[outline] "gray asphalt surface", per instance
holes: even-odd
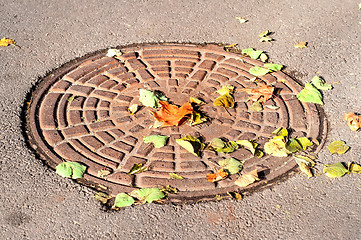
[[[164,41],[238,43],[241,48],[253,47],[267,51],[270,61],[286,65],[286,70],[304,83],[311,80],[317,71],[327,82],[337,82],[332,91],[324,91],[325,110],[329,123],[328,144],[334,140],[344,140],[353,150],[341,156],[331,156],[325,147],[318,156],[321,163],[329,163],[354,161],[361,162],[361,132],[351,132],[343,120],[343,113],[360,109],[361,70],[360,51],[361,12],[358,8],[359,1],[344,0],[298,1],[257,0],[195,1],[180,0],[174,1],[57,0],[28,0],[8,1],[0,0],[0,37],[14,38],[21,49],[10,47],[0,48],[0,232],[1,239],[328,239],[361,239],[360,209],[361,197],[361,175],[349,175],[336,179],[330,179],[323,175],[309,179],[301,174],[262,192],[255,193],[240,202],[228,200],[177,206],[151,204],[127,208],[118,212],[105,212],[99,203],[93,200],[93,191],[61,177],[42,163],[27,147],[21,128],[22,124],[21,112],[26,95],[41,76],[71,60],[96,50],[133,43]],[[273,44],[259,42],[258,34],[268,29],[272,32]],[[297,49],[293,47],[294,41],[309,41],[308,49]],[[250,21],[240,25],[235,16],[244,16]]]

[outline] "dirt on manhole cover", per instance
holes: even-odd
[[[275,129],[279,127],[285,127],[292,130],[292,137],[304,136],[317,139],[323,142],[325,135],[324,119],[315,105],[298,101],[295,95],[303,88],[283,72],[274,72],[261,77],[256,82],[248,81],[254,78],[248,71],[252,66],[264,66],[261,62],[227,51],[215,45],[167,44],[150,44],[123,47],[119,49],[124,53],[118,59],[106,57],[107,49],[73,61],[56,70],[43,79],[32,95],[30,106],[27,112],[27,127],[30,144],[53,169],[64,160],[81,162],[88,167],[84,178],[79,182],[113,195],[123,192],[129,192],[137,188],[164,186],[170,185],[180,191],[176,194],[168,194],[169,201],[176,202],[212,199],[217,195],[224,195],[228,192],[235,191],[247,192],[266,186],[286,176],[296,168],[297,164],[291,157],[274,157],[267,155],[261,158],[254,157],[250,152],[242,148],[230,154],[218,155],[210,151],[204,151],[202,157],[196,157],[175,143],[175,139],[190,135],[200,137],[206,142],[222,137],[229,140],[256,139],[262,148]],[[139,88],[158,90],[164,93],[172,103],[180,106],[189,100],[190,96],[202,99],[207,103],[200,109],[210,117],[208,121],[199,125],[191,126],[184,124],[178,127],[150,128],[154,122],[154,118],[145,106],[134,115],[129,114],[128,107],[133,104],[139,104]],[[226,111],[221,107],[213,107],[213,100],[219,96],[215,91],[223,85],[233,85],[237,89],[254,88],[266,84],[276,87],[278,97],[267,100],[266,105],[277,105],[279,109],[265,109],[260,112],[253,112],[249,110],[248,94],[240,91],[235,92],[236,107]],[[238,174],[233,174],[230,178],[214,183],[207,181],[206,174],[214,172],[217,161],[228,157],[244,160],[244,172],[258,168],[262,169],[262,180],[242,189],[233,184]],[[155,148],[143,142],[142,137],[157,134],[170,136],[168,144],[161,148]],[[126,175],[136,162],[149,165],[148,171],[133,175]],[[105,169],[110,171],[109,176],[97,177],[98,171]],[[185,179],[169,179],[169,173],[176,173]]]

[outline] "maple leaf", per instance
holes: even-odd
[[[151,112],[158,122],[162,122],[163,123],[162,127],[169,126],[177,126],[184,122],[184,121],[187,117],[187,115],[189,115],[193,113],[193,108],[190,102],[186,102],[180,107],[167,103],[169,102],[163,101],[158,101],[162,108],[159,111],[155,112],[151,111]]]
[[[244,91],[248,94],[251,95],[248,100],[257,101],[264,103],[272,97],[273,93],[275,88],[271,86],[267,85],[265,85],[256,89],[246,88],[245,88],[240,91]]]
[[[352,131],[356,131],[361,128],[361,116],[351,112],[349,113],[345,113],[344,118],[344,120],[346,120],[348,125]]]
[[[214,182],[219,181],[227,177],[228,176],[228,172],[223,170],[224,169],[222,169],[218,170],[214,175],[213,173],[207,174],[207,176],[206,177],[209,182]]]

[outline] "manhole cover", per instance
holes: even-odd
[[[223,137],[230,140],[255,139],[263,146],[274,130],[279,127],[286,127],[293,130],[292,136],[305,136],[323,141],[325,134],[324,121],[315,105],[301,103],[295,97],[302,87],[282,72],[275,72],[262,77],[256,83],[248,81],[254,77],[248,73],[250,67],[263,65],[263,63],[226,51],[215,45],[150,44],[124,47],[120,49],[123,53],[119,60],[106,56],[106,50],[73,61],[48,75],[33,93],[27,120],[27,125],[31,145],[48,164],[53,168],[64,160],[80,162],[88,166],[86,174],[80,182],[114,195],[121,192],[129,192],[137,188],[164,186],[170,185],[180,191],[176,194],[168,194],[171,202],[211,199],[218,195],[224,195],[228,192],[238,190],[245,192],[265,186],[286,175],[296,168],[296,162],[290,158],[278,158],[267,155],[259,160],[244,148],[223,156],[205,150],[202,157],[196,157],[175,143],[175,139],[188,135],[201,137],[207,142],[216,137]],[[149,128],[155,121],[148,108],[143,108],[134,115],[128,114],[128,107],[132,104],[139,103],[139,88],[148,88],[162,91],[173,104],[182,105],[192,96],[203,99],[207,104],[201,108],[210,118],[209,122],[191,127],[186,123],[178,127]],[[281,107],[276,110],[266,108],[260,112],[248,111],[248,94],[236,90],[234,96],[238,106],[226,112],[224,108],[213,106],[213,101],[218,95],[215,91],[225,84],[234,86],[238,89],[251,88],[266,84],[276,86],[278,98],[272,99],[265,103]],[[234,175],[225,180],[213,183],[207,181],[206,175],[214,171],[214,163],[225,157],[233,157],[240,160],[245,160],[244,171],[250,171],[257,167],[263,168],[263,180],[240,190],[233,183],[238,176]],[[155,148],[143,142],[142,137],[157,134],[171,136],[168,144],[162,148]],[[126,175],[135,163],[149,163],[149,170],[135,175]],[[97,176],[98,171],[108,169],[112,174],[102,177]],[[169,179],[169,173],[176,173],[185,179]]]

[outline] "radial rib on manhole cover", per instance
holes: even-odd
[[[76,161],[87,165],[87,171],[80,182],[115,195],[121,192],[129,192],[138,188],[165,186],[169,185],[179,190],[178,194],[169,194],[169,200],[173,202],[192,200],[208,199],[234,191],[246,192],[268,185],[293,171],[298,164],[290,157],[274,157],[267,155],[261,158],[254,157],[250,152],[242,148],[230,154],[217,154],[211,151],[204,151],[200,157],[195,156],[176,144],[175,140],[188,135],[199,137],[205,142],[209,142],[214,138],[224,138],[229,140],[256,139],[262,148],[275,129],[282,127],[290,129],[293,136],[305,136],[323,141],[325,136],[324,120],[314,104],[299,102],[295,95],[303,88],[281,71],[273,72],[252,81],[254,77],[247,71],[253,66],[263,66],[263,63],[238,54],[225,51],[221,47],[214,45],[168,44],[149,44],[119,48],[123,54],[117,59],[106,56],[107,50],[101,51],[73,61],[48,75],[39,85],[33,94],[27,119],[30,143],[44,160],[53,168],[64,161]],[[133,104],[139,104],[139,89],[159,90],[165,94],[171,103],[181,106],[188,101],[190,96],[204,100],[206,104],[200,108],[209,118],[205,123],[193,126],[185,123],[177,127],[150,128],[154,123],[154,118],[147,107],[142,107],[134,116],[129,114],[128,107]],[[206,175],[217,170],[217,161],[230,157],[245,161],[243,173],[258,168],[262,169],[262,180],[240,190],[234,183],[238,175],[234,174],[224,180],[217,182],[207,182]],[[244,88],[256,88],[265,84],[275,86],[277,96],[269,100],[264,104],[278,106],[278,110],[266,108],[259,112],[249,111],[248,95],[240,90]],[[236,89],[234,96],[237,107],[227,109],[213,106],[213,100],[219,96],[215,91],[223,85],[233,85]],[[170,137],[167,145],[161,148],[156,148],[143,142],[143,137],[150,135],[165,135]],[[148,170],[134,175],[127,174],[135,163],[148,165]],[[185,179],[170,179],[169,173],[176,173]],[[111,173],[106,176],[98,176],[99,170],[107,170]]]

